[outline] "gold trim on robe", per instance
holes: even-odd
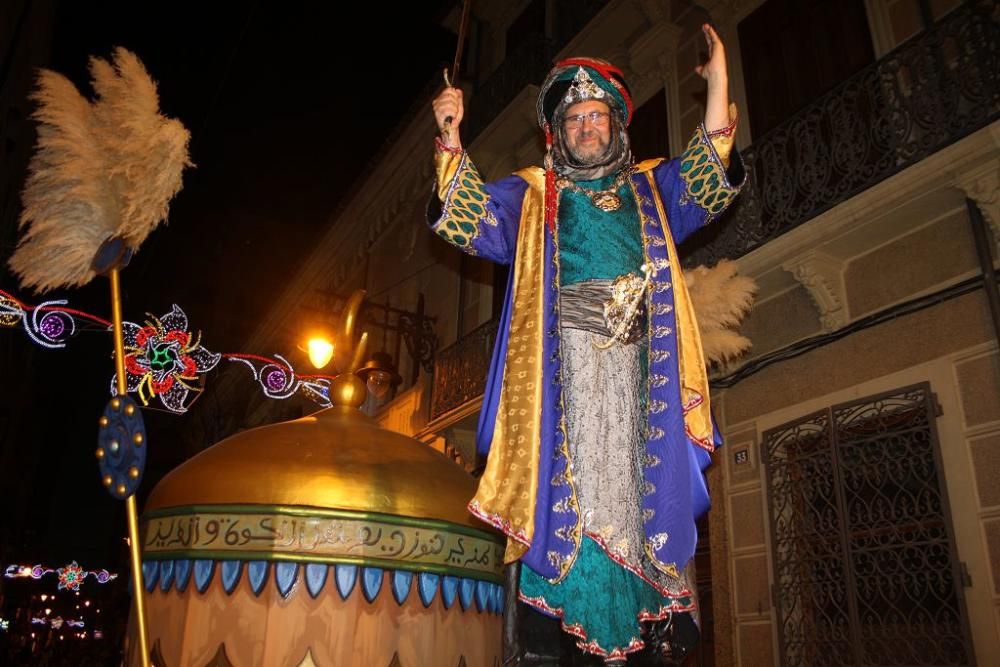
[[[535,168],[516,172],[529,183],[523,202],[517,241],[518,250],[513,267],[513,302],[503,383],[489,457],[476,494],[468,507],[475,514],[510,535],[504,559],[508,563],[518,559],[526,552],[534,534],[534,515],[537,493],[541,432],[544,295],[544,224],[542,188]]]
[[[664,233],[672,277],[674,308],[676,321],[679,373],[681,385],[685,426],[688,436],[699,445],[710,451],[714,450],[708,378],[703,356],[701,339],[693,306],[680,269],[680,264],[664,206],[658,191],[652,171],[646,172]]]

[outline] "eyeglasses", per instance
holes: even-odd
[[[588,113],[569,116],[564,117],[564,124],[567,129],[575,130],[583,126],[584,120],[589,120],[591,124],[596,127],[603,127],[609,123],[610,115],[608,112],[593,111]]]

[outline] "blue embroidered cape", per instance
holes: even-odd
[[[480,417],[477,441],[480,453],[488,454],[487,467],[469,511],[508,534],[507,562],[517,559],[554,583],[566,576],[581,548],[581,521],[567,445],[560,373],[559,332],[559,228],[544,225],[544,172],[538,168],[525,169],[493,183],[484,183],[467,153],[439,150],[436,157],[441,210],[430,225],[437,234],[464,251],[512,267]],[[654,275],[648,297],[648,370],[647,435],[642,508],[646,555],[659,570],[676,577],[693,556],[697,537],[694,520],[709,508],[708,491],[702,474],[716,445],[721,443],[711,423],[707,379],[695,320],[679,268],[675,245],[723,212],[746,180],[739,154],[721,155],[716,140],[699,126],[681,157],[670,161],[656,160],[640,163],[629,180],[640,216],[644,256]]]

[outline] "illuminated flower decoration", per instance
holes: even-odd
[[[150,315],[151,319],[143,327],[131,322],[123,322],[123,331],[125,346],[125,363],[128,393],[137,392],[144,405],[148,405],[152,398],[158,397],[165,408],[176,413],[186,412],[189,393],[201,391],[199,376],[215,367],[222,355],[208,351],[200,343],[200,333],[194,337],[188,330],[188,321],[184,312],[175,304],[171,312],[158,319]],[[112,378],[112,393],[115,393],[116,378]]]
[[[81,568],[75,560],[64,568],[53,569],[39,564],[33,566],[14,564],[7,566],[4,575],[7,578],[29,577],[35,579],[40,579],[46,575],[55,573],[58,577],[58,589],[66,589],[77,590],[87,576],[93,577],[99,584],[105,584],[117,579],[118,575],[105,569],[86,571]]]
[[[57,617],[51,619],[50,624],[51,629],[58,629],[62,628],[64,622],[62,618],[57,616]]]
[[[56,570],[59,580],[57,589],[62,590],[66,589],[74,591],[78,591],[81,584],[86,574],[75,560],[72,563]]]
[[[9,621],[5,619],[0,618],[0,630],[5,631],[9,629]]]

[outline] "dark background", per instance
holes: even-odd
[[[162,113],[179,119],[192,132],[191,159],[198,166],[185,172],[183,189],[171,205],[169,223],[155,230],[122,275],[125,319],[141,322],[147,312],[160,316],[178,303],[210,351],[273,353],[240,347],[296,272],[337,207],[407,114],[430,113],[426,95],[455,50],[455,36],[441,26],[453,2],[353,3],[348,10],[323,2],[160,3],[28,1],[9,17],[20,21],[0,50],[6,57],[3,83],[17,79],[9,58],[29,40],[50,41],[47,66],[68,76],[89,96],[87,57],[108,56],[115,45],[135,51],[159,86]],[[42,350],[16,330],[0,330],[3,374],[0,462],[0,555],[3,567],[15,562],[60,566],[76,558],[84,568],[106,567],[126,576],[124,503],[110,499],[100,484],[95,456],[97,419],[108,398],[113,366],[111,336],[102,331],[81,332],[64,350]],[[147,493],[161,475],[189,455],[179,446],[186,417],[146,410],[151,456],[142,488]],[[13,249],[13,231],[5,229],[0,286],[34,305],[44,299],[67,298],[72,306],[110,319],[107,279],[99,278],[86,287],[39,296],[18,288],[5,263]],[[20,141],[33,143],[34,124],[24,121]],[[36,20],[38,11],[50,10],[52,20]]]

